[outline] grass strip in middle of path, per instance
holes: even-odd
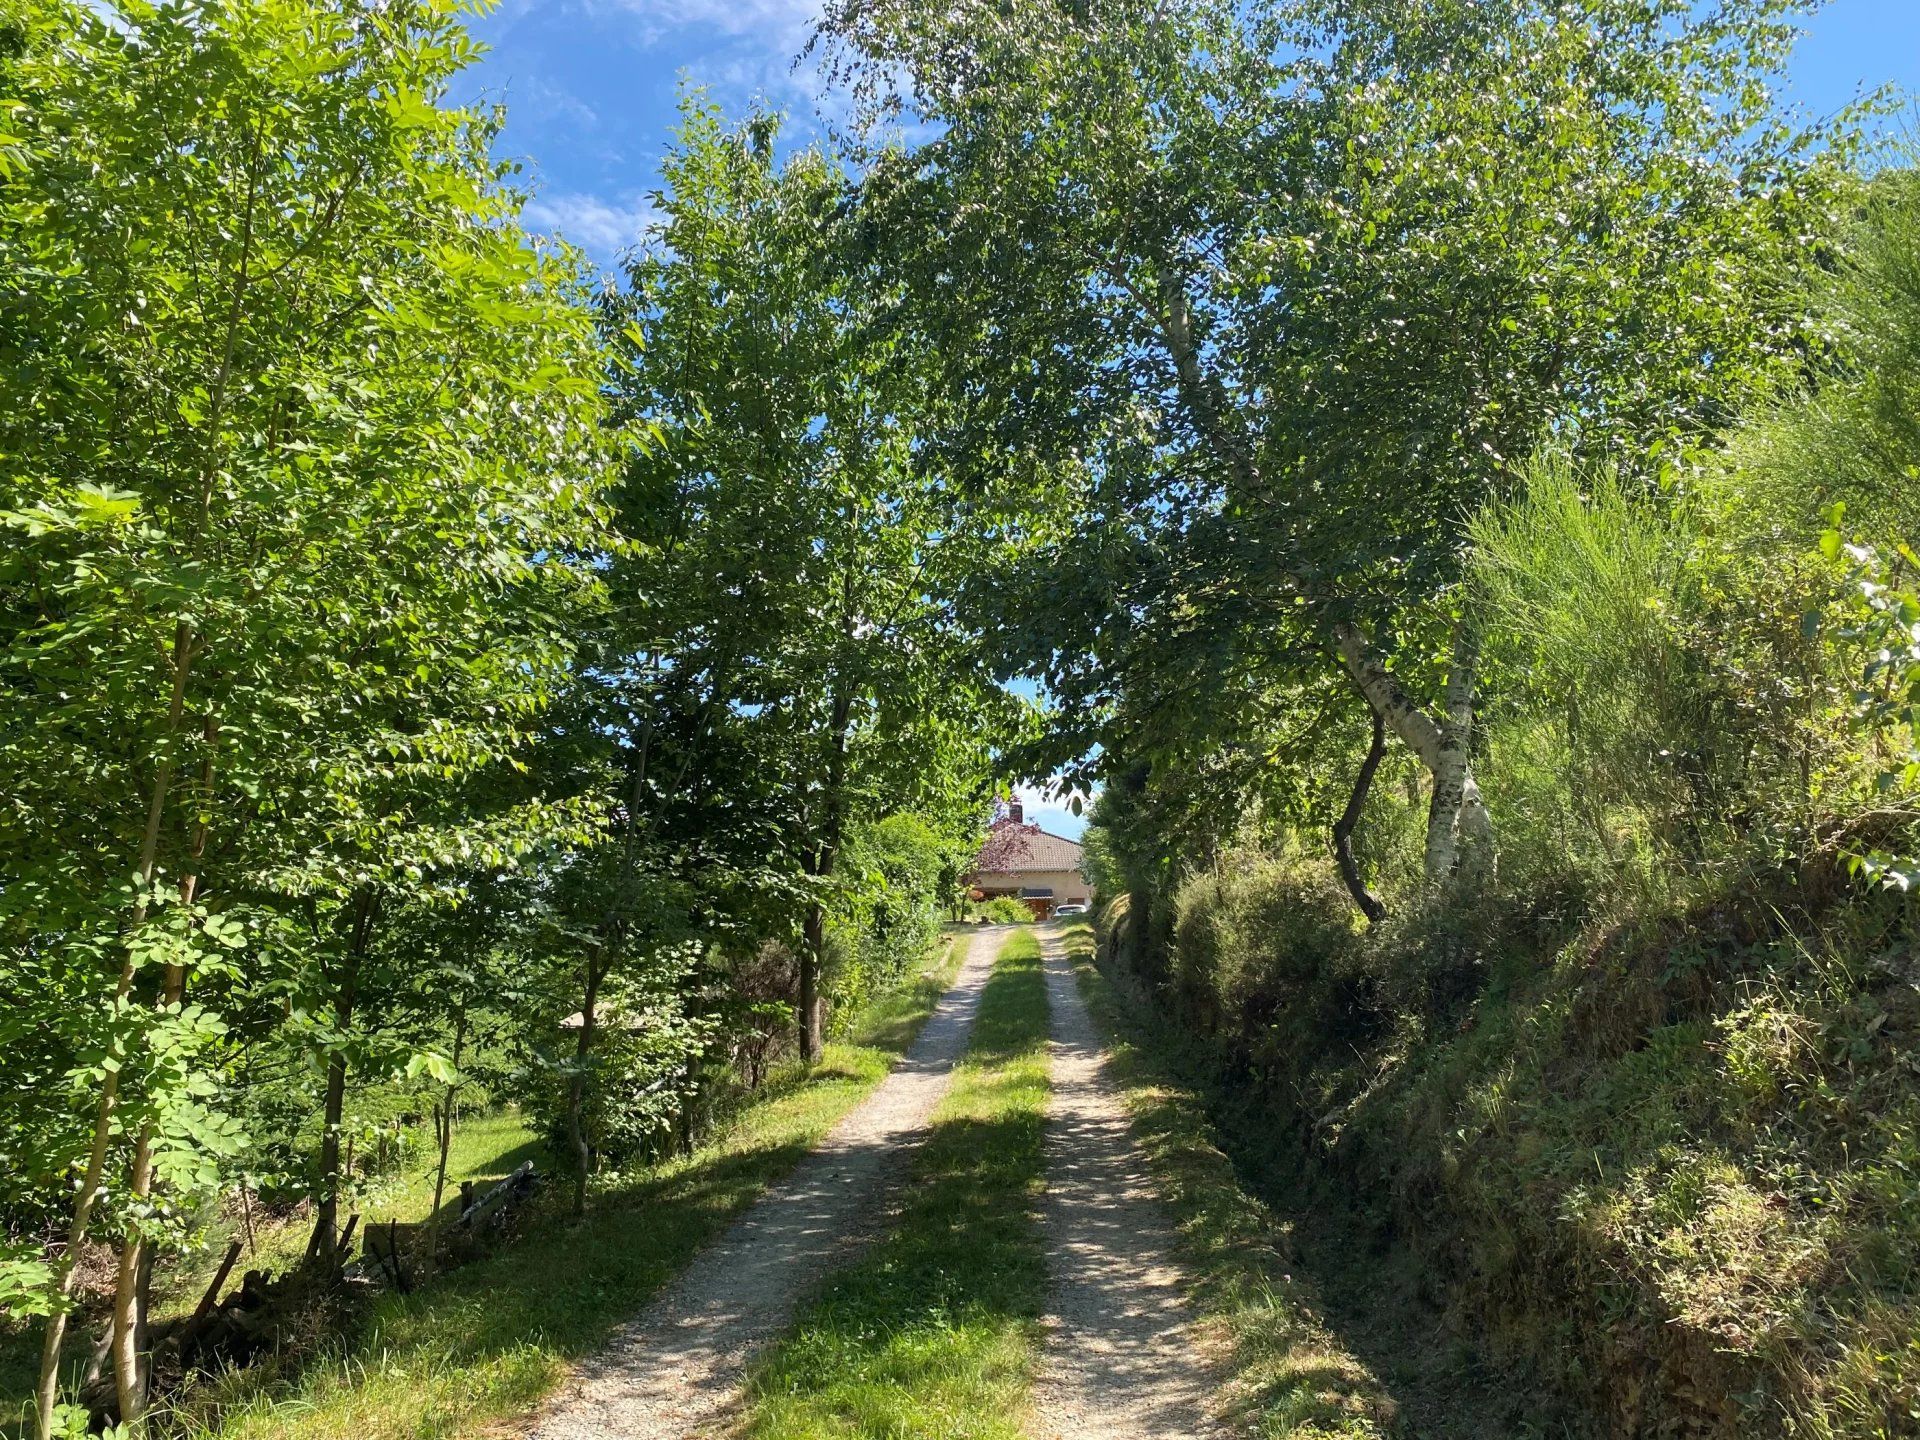
[[[1043,1119],[1048,1090],[1046,993],[1036,938],[1023,930],[1005,942],[983,996],[970,1047],[911,1167],[901,1212],[891,1233],[835,1278],[801,1314],[793,1331],[758,1367],[750,1385],[747,1435],[753,1440],[823,1440],[827,1437],[965,1437],[969,1440],[1013,1440],[1023,1434],[1046,1288],[1045,1253],[1034,1215],[1043,1174]]]

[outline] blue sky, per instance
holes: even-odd
[[[505,103],[509,114],[501,152],[522,161],[535,197],[526,214],[531,226],[561,232],[606,266],[639,236],[651,213],[650,195],[658,187],[657,164],[676,122],[678,93],[683,79],[706,87],[715,101],[736,114],[757,99],[789,114],[797,126],[809,128],[816,114],[816,74],[794,62],[806,40],[818,0],[506,0],[471,26],[491,52],[467,77],[458,100],[481,96]],[[1920,95],[1920,0],[1834,0],[1810,21],[1789,75],[1787,99],[1813,116],[1830,114],[1866,90],[1888,82]],[[1077,838],[1085,822],[1035,791],[1026,791],[1027,814],[1051,830]]]

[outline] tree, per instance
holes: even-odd
[[[958,623],[948,596],[979,557],[980,537],[942,471],[919,452],[934,357],[883,324],[890,280],[875,264],[857,192],[828,155],[814,149],[777,161],[775,121],[758,115],[734,131],[696,102],[666,167],[659,243],[635,254],[617,323],[630,344],[616,402],[631,425],[647,424],[658,440],[629,465],[627,514],[639,514],[643,558],[612,581],[624,613],[606,669],[627,736],[700,735],[710,757],[723,745],[746,757],[719,828],[775,857],[786,893],[801,902],[800,1029],[803,1055],[818,1056],[823,1024],[822,966],[850,821],[859,811],[944,807],[981,789],[988,766],[988,725],[1017,712],[986,671],[974,637]]]
[[[56,1262],[38,1415],[51,1427],[71,1263],[105,1194],[125,1228],[114,1350],[124,1419],[141,1414],[143,1264],[156,1184],[205,1185],[233,1130],[205,1109],[205,1072],[192,1053],[219,1040],[219,1019],[190,1001],[198,976],[231,968],[247,904],[273,903],[331,838],[357,846],[405,821],[386,798],[506,762],[564,664],[569,615],[593,580],[572,558],[596,547],[601,460],[596,338],[575,257],[533,250],[513,222],[518,200],[487,151],[499,117],[441,105],[448,77],[476,53],[445,0],[319,6],[299,0],[124,5],[114,17],[52,3],[30,11],[47,41],[21,58],[25,162],[7,176],[0,242],[15,277],[0,338],[9,402],[0,425],[0,512],[12,549],[0,586],[0,675],[21,702],[0,718],[4,930],[12,957],[56,972],[68,1062],[91,1100],[91,1125],[60,1130],[61,1154],[81,1171],[66,1243]],[[386,848],[375,862],[403,876],[432,862]]]
[[[874,102],[911,108],[938,136],[886,166],[874,183],[927,329],[954,366],[948,451],[1078,487],[1083,518],[1029,568],[1038,584],[995,598],[1020,651],[1070,711],[1108,708],[1116,690],[1170,691],[1193,666],[1186,645],[1314,685],[1341,671],[1432,778],[1428,874],[1453,876],[1466,835],[1469,876],[1491,865],[1492,828],[1470,766],[1478,645],[1456,602],[1464,516],[1503,488],[1543,436],[1649,477],[1757,388],[1783,347],[1782,290],[1846,147],[1822,154],[1771,115],[1765,82],[1790,43],[1790,0],[1736,0],[1703,13],[1685,0],[1431,6],[1382,0],[918,6],[887,0],[841,0],[826,15],[842,71]],[[1077,756],[1095,739],[1116,767],[1132,763],[1125,732],[1094,726],[1062,746]]]

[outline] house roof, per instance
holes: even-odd
[[[1080,869],[1084,849],[1079,843],[1044,831],[1036,825],[1005,821],[994,827],[976,860],[976,873],[982,875],[1014,874],[1031,871],[1067,871]]]

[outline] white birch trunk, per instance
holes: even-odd
[[[1444,721],[1438,723],[1406,693],[1356,625],[1344,622],[1334,627],[1335,648],[1350,674],[1389,727],[1414,752],[1435,782],[1429,818],[1425,863],[1427,878],[1441,883],[1456,876],[1479,883],[1491,874],[1494,858],[1494,834],[1490,816],[1471,770],[1470,750],[1477,648],[1466,630],[1458,631],[1446,689]]]
[[[1484,881],[1492,865],[1492,834],[1490,820],[1471,769],[1471,745],[1478,646],[1469,626],[1463,621],[1456,626],[1452,656],[1444,694],[1444,710],[1429,818],[1425,866],[1428,878],[1438,883]]]
[[[1469,764],[1476,649],[1464,627],[1457,633],[1454,660],[1449,676],[1445,724],[1437,723],[1385,667],[1364,632],[1347,620],[1330,626],[1334,649],[1356,683],[1390,730],[1416,754],[1435,782],[1434,808],[1430,815],[1426,865],[1429,878],[1445,882],[1458,872],[1476,884],[1491,876],[1495,854],[1493,825]],[[1155,292],[1138,289],[1123,272],[1114,276],[1152,318],[1173,360],[1181,399],[1195,426],[1249,497],[1262,490],[1260,471],[1246,438],[1226,418],[1232,404],[1220,380],[1205,369],[1184,284],[1170,255],[1162,253]],[[1327,598],[1299,576],[1286,577],[1307,599]]]

